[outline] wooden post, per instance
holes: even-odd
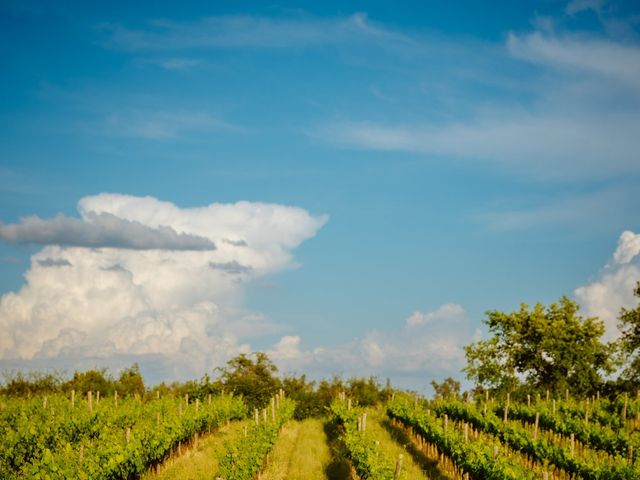
[[[88,409],[91,414],[93,410],[92,392],[90,391],[87,392],[88,402]]]
[[[129,427],[127,427],[126,432],[126,443],[129,444],[130,442],[131,432],[131,428]]]
[[[349,410],[351,410],[351,404],[352,406],[351,399],[350,397],[347,402],[348,411]]]
[[[548,403],[549,399],[550,393],[549,389],[546,389],[546,400]]]
[[[566,402],[568,402],[569,398],[569,389],[567,388],[565,392],[566,396],[565,394],[566,398]]]
[[[187,392],[185,395],[185,406],[188,407],[189,403],[189,396]]]
[[[467,443],[468,443],[469,436],[468,431],[468,423],[465,422],[464,425],[464,442]]]
[[[448,416],[446,413],[444,416],[444,433],[445,437],[447,435],[448,423]]]
[[[506,402],[504,409],[503,418],[503,422],[505,422],[506,423],[508,419],[508,413],[510,402],[510,393],[507,393],[507,397]]]
[[[275,397],[272,397],[271,400],[271,413],[272,421],[275,422]]]
[[[263,423],[266,424],[267,422],[267,409],[265,408],[262,413],[263,413]]]
[[[571,457],[574,457],[575,439],[575,434],[573,433],[572,432],[570,437],[571,447]]]
[[[365,432],[366,430],[366,423],[367,415],[365,411],[362,415],[362,431]]]
[[[71,404],[73,408],[75,404],[75,390],[72,390],[71,393]]]
[[[623,409],[623,415],[622,413],[623,420],[625,420],[626,422],[627,414],[628,396],[628,395],[629,394],[625,393]]]
[[[196,398],[195,406],[196,414],[199,412],[199,400],[200,399]]]
[[[530,407],[531,405],[531,399],[530,394],[527,394],[527,406]]]
[[[47,405],[47,396],[45,395],[43,399],[43,409],[46,409]]]
[[[96,403],[98,406],[100,399],[100,391],[98,391],[100,390],[96,391]]]
[[[536,412],[533,437],[534,441],[537,440],[538,431],[539,423],[539,412],[536,411]]]
[[[212,395],[210,394],[208,394],[208,405],[211,405],[212,399]]]
[[[156,391],[156,400],[159,400],[160,398],[160,391],[158,391],[160,390]]]
[[[555,415],[556,411],[556,401],[557,400],[553,399],[552,406],[552,414]]]
[[[260,425],[259,424],[259,415],[258,410],[256,407],[254,410],[254,417],[256,426]]]
[[[400,476],[401,471],[402,467],[402,463],[403,455],[401,454],[399,454],[396,464],[394,475],[394,479],[398,479]]]

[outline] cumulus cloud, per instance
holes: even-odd
[[[161,225],[150,227],[137,221],[127,220],[105,212],[84,211],[82,219],[69,218],[61,214],[52,219],[42,219],[36,216],[24,217],[19,224],[0,224],[0,238],[12,243],[25,244],[56,245],[70,247],[85,247],[96,248],[107,247],[139,250],[156,249],[179,250],[215,250],[215,244],[205,237],[183,233],[177,233],[172,227]]]
[[[447,303],[432,311],[416,311],[407,318],[404,325],[396,329],[372,330],[355,340],[334,347],[321,347],[307,350],[303,348],[301,338],[297,336],[284,336],[269,350],[269,354],[284,371],[297,371],[301,369],[313,375],[315,371],[321,376],[326,376],[326,371],[344,375],[374,375],[380,377],[388,376],[408,387],[414,388],[418,385],[426,386],[429,379],[459,375],[460,369],[465,364],[464,346],[478,339],[479,332],[472,325],[463,306],[453,303]]]
[[[583,308],[586,315],[599,317],[604,322],[606,330],[605,339],[612,340],[618,338],[620,334],[617,324],[617,320],[621,307],[631,308],[637,304],[637,300],[633,295],[633,291],[640,278],[640,235],[630,231],[626,231],[621,234],[611,262],[603,269],[598,278],[587,285],[577,288],[574,292],[576,298]]]
[[[244,202],[184,208],[150,197],[138,197],[115,194],[102,194],[81,199],[78,205],[82,220],[60,219],[35,223],[46,228],[35,237],[59,245],[48,245],[32,256],[31,267],[25,274],[26,283],[19,291],[6,293],[0,299],[0,358],[4,361],[49,361],[53,364],[77,362],[78,358],[96,358],[108,366],[112,359],[133,358],[164,366],[156,378],[189,378],[222,363],[232,355],[252,350],[246,339],[260,333],[273,334],[275,325],[265,316],[244,311],[241,302],[244,285],[226,271],[241,271],[248,282],[294,266],[293,251],[300,243],[314,236],[327,220],[327,216],[314,216],[300,208],[271,204]],[[104,217],[109,225],[120,225],[126,233],[137,237],[134,241],[122,234],[113,241],[94,241],[96,229],[104,228]],[[178,244],[195,239],[205,245],[220,245],[217,249],[168,249],[167,238]],[[69,243],[58,223],[72,226],[86,241]],[[226,238],[246,238],[247,246],[240,249],[222,240]],[[210,265],[223,266],[221,270]]]

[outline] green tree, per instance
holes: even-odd
[[[220,379],[226,390],[243,396],[245,402],[251,410],[255,408],[262,408],[266,406],[270,399],[280,388],[280,381],[275,375],[277,368],[265,353],[257,352],[250,355],[240,354],[227,362],[227,367],[219,369],[221,372]]]
[[[117,392],[124,396],[128,396],[137,394],[143,396],[145,392],[144,382],[137,363],[134,363],[131,367],[124,369],[121,373],[115,385]]]
[[[477,342],[465,347],[468,365],[464,370],[469,378],[478,385],[496,390],[511,391],[518,385],[520,379],[524,380],[526,387],[541,390],[549,389],[563,391],[567,389],[574,394],[581,395],[594,393],[603,382],[603,374],[612,372],[611,348],[600,341],[605,326],[597,318],[584,318],[578,315],[579,306],[564,295],[558,302],[546,307],[539,303],[531,309],[523,303],[518,311],[507,313],[496,311],[489,311],[484,321],[493,335],[490,339]]]
[[[435,392],[435,396],[445,399],[449,399],[453,397],[458,398],[460,394],[461,385],[460,382],[456,381],[451,377],[445,379],[439,384],[434,380],[430,382]]]
[[[622,333],[620,340],[620,344],[623,356],[625,367],[621,377],[626,381],[629,382],[636,388],[640,385],[640,302],[635,308],[631,309],[622,308],[619,318],[619,327]],[[634,296],[640,299],[640,281],[638,281],[634,291]]]
[[[65,383],[64,388],[67,391],[75,390],[79,394],[85,394],[89,391],[95,392],[99,391],[102,396],[109,395],[114,392],[113,391],[115,387],[114,380],[107,373],[106,369],[90,370],[83,372],[79,372],[75,371],[72,379]]]

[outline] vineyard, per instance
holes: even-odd
[[[640,446],[640,398],[586,399],[528,397],[525,401],[515,402],[508,396],[496,400],[488,396],[467,402],[459,398],[428,400],[393,391],[385,403],[364,407],[341,391],[333,400],[322,419],[293,420],[296,404],[281,390],[262,407],[250,411],[241,398],[228,394],[198,398],[170,395],[148,398],[93,395],[53,395],[27,399],[8,397],[0,398],[0,479],[67,479],[198,478],[238,480],[289,478],[380,479],[493,479],[497,480],[544,479],[630,480],[640,478],[640,463],[636,459]],[[182,465],[183,471],[199,458],[209,463],[196,474],[179,474],[171,465]]]

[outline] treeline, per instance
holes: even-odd
[[[0,394],[27,397],[57,393],[69,393],[73,390],[79,395],[84,395],[88,392],[100,393],[102,397],[113,395],[117,390],[119,396],[138,396],[149,399],[156,398],[157,394],[186,397],[193,401],[199,398],[202,402],[210,395],[229,393],[242,397],[250,411],[267,406],[273,396],[282,389],[287,397],[296,401],[295,419],[324,416],[331,402],[340,392],[344,392],[360,405],[373,405],[388,398],[392,392],[390,381],[384,386],[374,377],[344,379],[337,377],[327,380],[311,381],[304,375],[279,377],[277,368],[265,353],[257,352],[250,355],[242,354],[228,361],[226,366],[215,370],[215,378],[206,373],[201,379],[182,382],[161,383],[150,388],[146,388],[137,363],[126,369],[115,379],[105,368],[74,373],[71,379],[65,380],[62,373],[5,373],[5,382],[0,388]]]

